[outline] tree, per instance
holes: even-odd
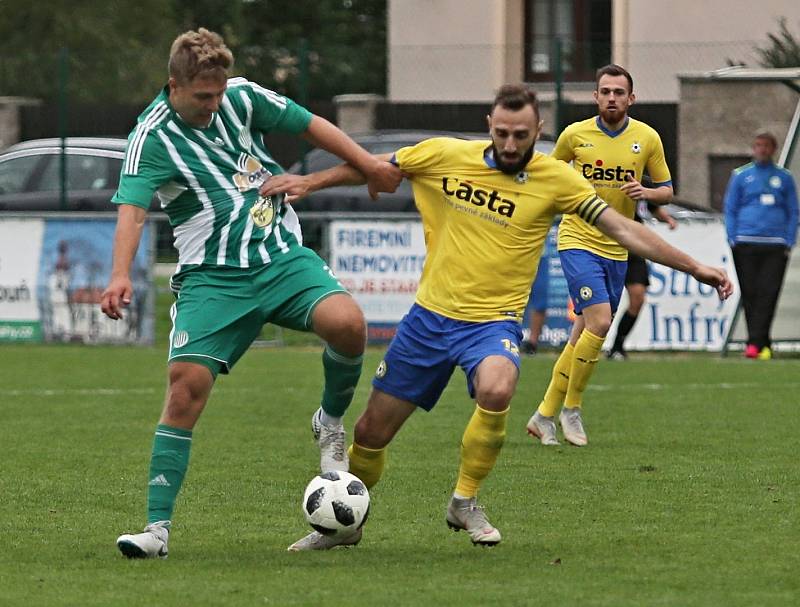
[[[68,50],[68,81],[67,92],[72,102],[90,101],[105,102],[140,102],[152,97],[164,81],[165,58],[175,31],[175,21],[171,6],[159,0],[139,0],[134,3],[116,0],[99,3],[88,0],[65,3],[32,3],[25,0],[4,0],[0,5],[0,94],[30,96],[53,101],[59,94],[59,54],[62,47]]]
[[[761,48],[757,47],[756,52],[760,58],[761,66],[779,68],[788,67],[800,67],[800,39],[789,31],[786,18],[782,17],[778,19],[779,27],[778,34],[768,33],[769,43],[766,47]]]
[[[142,104],[150,100],[167,81],[166,66],[171,43],[179,33],[202,26],[222,34],[236,57],[235,72],[298,99],[322,100],[347,92],[384,93],[386,78],[386,0],[317,0],[313,3],[294,0],[125,0],[54,0],[45,3],[26,0],[0,0],[0,95],[30,96],[53,102],[59,95],[59,49],[68,48],[68,94],[70,102]],[[302,41],[306,43],[307,68],[304,73],[301,53]]]
[[[236,50],[238,69],[247,77],[295,98],[328,99],[341,93],[386,93],[386,27],[387,15],[386,0],[317,0],[309,10],[309,4],[290,0],[251,0],[243,4],[243,28],[238,38],[241,42]],[[302,48],[305,41],[307,78],[303,83]]]

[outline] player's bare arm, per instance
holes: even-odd
[[[674,192],[672,186],[666,185],[650,188],[644,186],[637,180],[633,177],[627,176],[627,182],[620,187],[620,191],[624,192],[626,195],[635,200],[645,200],[650,203],[660,205],[669,203],[672,200]]]
[[[325,119],[315,115],[312,119],[303,137],[312,144],[334,154],[356,168],[365,176],[370,196],[375,200],[380,192],[394,192],[399,184],[398,172],[362,148],[337,127]]]
[[[596,226],[600,231],[614,239],[632,252],[656,262],[690,274],[699,281],[715,287],[721,300],[727,299],[732,293],[733,289],[732,283],[723,269],[704,265],[682,251],[674,247],[643,225],[624,217],[609,207],[603,211],[597,221]]]
[[[677,222],[672,216],[663,206],[657,206],[651,209],[651,213],[656,220],[662,223],[666,223],[671,231],[677,228]]]
[[[130,304],[133,293],[133,288],[129,273],[132,262],[136,254],[141,237],[147,212],[145,209],[131,204],[120,204],[115,234],[112,270],[109,283],[101,297],[101,311],[111,319],[117,320],[123,317],[122,309]]]
[[[268,178],[260,188],[260,195],[269,196],[281,193],[286,194],[286,201],[292,203],[316,191],[327,188],[345,185],[362,185],[367,183],[367,178],[360,170],[349,164],[344,164],[321,171],[305,175],[284,174]],[[396,183],[388,192],[394,192],[402,179],[403,175],[399,168],[390,162],[392,153],[373,156],[380,163],[387,166]]]

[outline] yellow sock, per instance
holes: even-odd
[[[542,401],[538,408],[539,413],[544,416],[553,417],[563,404],[568,387],[573,356],[574,348],[572,344],[568,342],[560,355],[553,368],[552,377]]]
[[[455,492],[464,497],[475,497],[481,483],[487,476],[494,466],[505,439],[508,408],[500,412],[488,411],[476,404],[476,409],[467,426],[462,438],[461,449],[461,463]]]
[[[584,328],[575,346],[572,364],[569,375],[569,381],[565,401],[565,408],[581,407],[583,393],[596,366],[605,338],[595,335]]]
[[[378,449],[372,449],[361,446],[354,442],[350,447],[348,451],[349,461],[349,472],[355,475],[362,480],[368,489],[372,488],[380,480],[385,465],[386,457],[386,448]]]

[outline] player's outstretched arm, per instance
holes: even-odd
[[[130,304],[133,293],[133,288],[129,273],[131,265],[136,254],[141,237],[147,211],[140,207],[130,204],[119,204],[114,243],[113,260],[111,277],[108,285],[101,297],[101,311],[111,319],[117,320],[123,318],[122,309]]]
[[[668,204],[672,200],[674,192],[672,186],[666,185],[655,187],[646,187],[640,182],[632,177],[628,176],[625,183],[619,189],[634,200],[645,200],[649,203],[656,205],[661,205]]]
[[[732,284],[724,269],[711,267],[701,263],[682,251],[674,247],[643,225],[624,217],[609,207],[602,212],[596,223],[597,228],[621,244],[632,252],[656,262],[690,274],[699,281],[715,287],[721,300],[727,299],[733,292]]]
[[[268,178],[261,187],[259,191],[262,196],[269,196],[282,193],[286,194],[286,201],[291,203],[319,190],[332,187],[346,185],[362,185],[367,183],[366,176],[357,169],[349,164],[343,164],[332,168],[306,175],[283,174]],[[401,171],[394,165],[389,162],[393,154],[374,155],[375,159],[387,165],[398,177],[397,185],[399,185],[402,175]]]
[[[380,162],[377,158],[368,152],[337,127],[325,119],[315,115],[312,119],[307,130],[304,134],[304,138],[315,146],[320,147],[344,160],[357,169],[366,178],[369,194],[373,199],[377,199],[379,192],[394,192],[399,184],[401,179],[398,170],[384,162]]]

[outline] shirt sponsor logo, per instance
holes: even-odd
[[[246,154],[239,164],[240,172],[233,175],[233,180],[239,191],[243,192],[260,187],[267,178],[272,175],[270,171],[263,167],[257,159]]]
[[[587,179],[594,181],[613,181],[622,182],[626,181],[626,176],[635,177],[635,171],[631,169],[627,169],[618,165],[614,167],[604,167],[602,160],[598,159],[594,165],[587,163],[581,165],[581,171],[583,176]]]
[[[445,194],[471,203],[476,206],[485,206],[488,210],[507,217],[512,217],[516,206],[514,202],[505,198],[501,198],[498,190],[487,190],[476,187],[468,182],[459,180],[458,178],[446,177],[442,177],[442,189]]]

